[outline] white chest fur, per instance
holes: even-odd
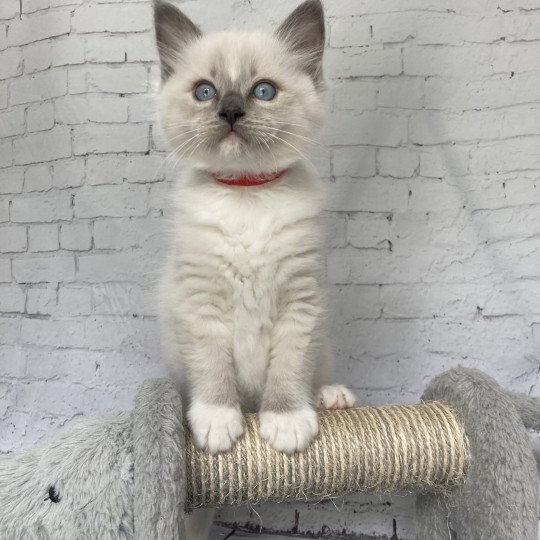
[[[251,188],[230,187],[204,181],[193,174],[179,191],[177,202],[179,208],[176,232],[176,257],[187,264],[198,266],[212,292],[207,297],[214,303],[230,330],[232,341],[231,345],[240,393],[250,401],[261,394],[265,381],[270,352],[272,328],[278,314],[281,295],[287,276],[284,267],[295,259],[317,251],[320,240],[318,225],[321,196],[320,181],[309,166],[302,166],[288,174],[279,183]],[[318,259],[314,256],[312,263]]]

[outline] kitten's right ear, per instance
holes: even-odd
[[[177,8],[171,4],[160,0],[156,0],[154,4],[154,19],[157,45],[160,57],[162,81],[167,80],[174,71],[174,67],[181,55],[186,45],[191,41],[200,37],[202,33],[198,27],[185,15]]]

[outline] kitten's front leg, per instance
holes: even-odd
[[[318,418],[312,402],[312,390],[314,367],[314,357],[310,353],[313,331],[320,313],[318,297],[315,293],[312,297],[304,297],[300,300],[289,302],[282,315],[274,327],[268,376],[259,415],[261,436],[269,442],[275,449],[289,453],[305,449],[318,432]]]
[[[240,408],[237,393],[235,373],[232,360],[232,338],[226,324],[215,317],[201,317],[190,321],[191,333],[191,342],[186,351],[186,362],[188,381],[190,386],[191,400],[187,415],[195,442],[198,447],[207,449],[211,454],[229,450],[243,432],[243,418]]]

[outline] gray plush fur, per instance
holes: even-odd
[[[536,464],[533,456],[527,431],[515,405],[517,396],[507,393],[490,377],[475,369],[456,368],[436,378],[423,395],[423,400],[444,400],[454,405],[461,414],[470,440],[472,455],[472,464],[464,485],[443,495],[420,494],[417,499],[418,540],[537,540],[537,487]],[[529,425],[538,425],[538,404],[533,400],[521,399],[517,400],[522,415],[526,417]]]
[[[21,453],[0,456],[0,539],[7,540],[33,539],[46,540],[91,538],[96,539],[124,539],[133,538],[133,463],[131,423],[129,414],[125,413],[80,420],[50,443]],[[60,500],[55,503],[48,499],[49,489],[52,485]]]
[[[165,379],[145,382],[137,397],[133,414],[123,413],[100,417],[83,419],[64,431],[52,442],[18,453],[0,456],[0,540],[77,540],[81,539],[102,540],[132,539],[141,540],[179,540],[183,538],[184,466],[182,415],[180,397],[170,382]],[[53,485],[59,502],[49,500],[49,489]]]
[[[184,459],[184,433],[182,419],[182,407],[180,395],[168,380],[152,380],[146,382],[140,390],[135,403],[133,427],[133,437],[135,460],[135,499],[134,506],[136,539],[143,540],[154,538],[175,540],[184,537],[183,520],[185,474]]]

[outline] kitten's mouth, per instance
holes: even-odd
[[[239,144],[240,142],[243,138],[235,129],[231,129],[223,138],[223,142],[233,145]]]

